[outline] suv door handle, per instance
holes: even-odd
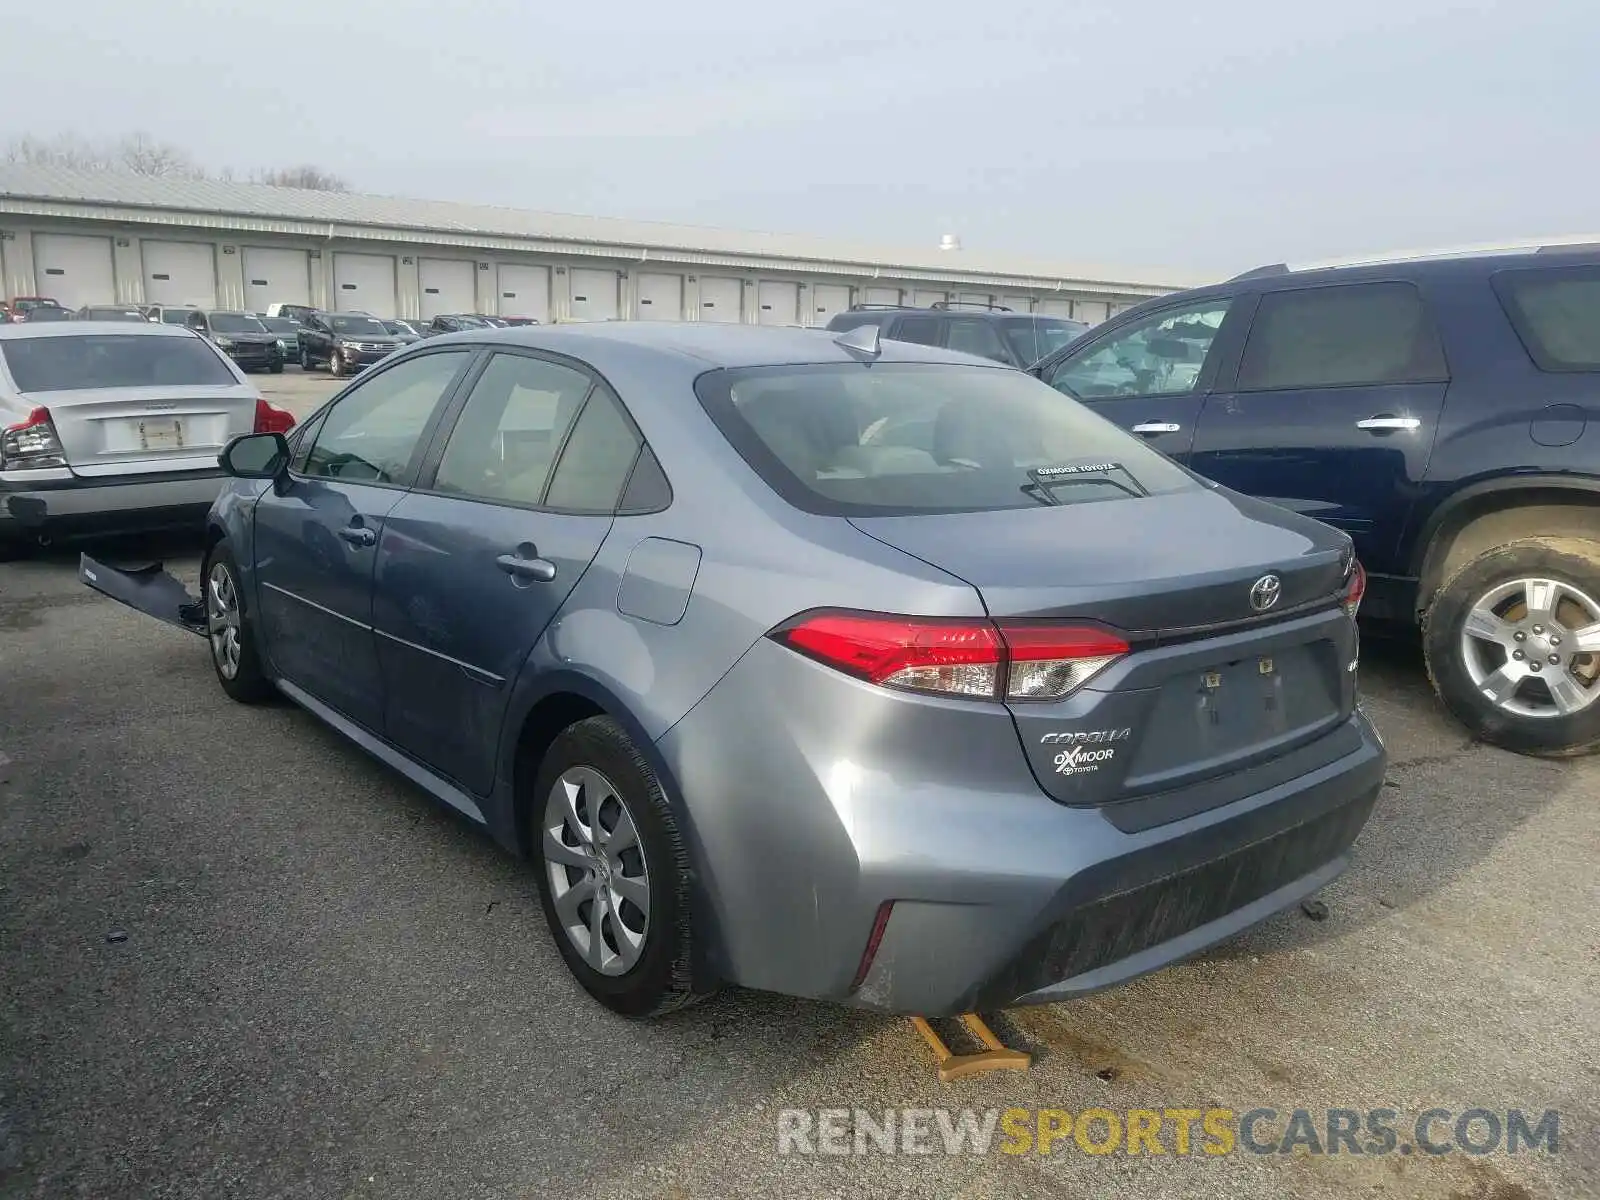
[[[1356,422],[1356,428],[1366,431],[1414,431],[1420,427],[1421,421],[1417,418],[1381,414]]]
[[[1156,434],[1175,433],[1180,431],[1181,427],[1178,423],[1151,421],[1153,422],[1143,422],[1132,427],[1132,432],[1140,434]]]
[[[495,560],[498,567],[513,578],[513,582],[523,585],[533,582],[549,582],[555,579],[557,572],[555,564],[538,556],[537,548],[529,544],[523,544],[513,553],[500,554]]]
[[[369,547],[375,544],[378,536],[374,530],[360,526],[346,526],[337,531],[338,536],[352,545],[358,547]]]

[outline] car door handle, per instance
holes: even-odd
[[[374,530],[361,526],[347,526],[338,530],[338,536],[352,545],[358,547],[369,547],[375,544],[378,536]]]
[[[516,581],[524,583],[533,582],[549,582],[555,579],[557,572],[556,564],[537,556],[537,551],[531,547],[518,547],[526,553],[508,553],[499,555],[495,560],[498,567]]]
[[[1398,416],[1384,414],[1375,416],[1356,422],[1356,428],[1366,431],[1412,431],[1420,428],[1421,422],[1419,418]]]
[[[1181,427],[1177,422],[1142,422],[1132,427],[1133,432],[1146,435],[1155,434],[1175,433],[1180,431]]]

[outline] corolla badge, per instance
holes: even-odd
[[[1258,612],[1264,612],[1275,606],[1281,595],[1282,586],[1280,578],[1275,573],[1261,576],[1252,586],[1248,595],[1252,609]]]

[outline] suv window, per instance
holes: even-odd
[[[1058,363],[1046,380],[1055,388],[1080,399],[1187,394],[1196,390],[1232,299],[1215,298],[1161,310],[1094,343]]]
[[[478,378],[445,447],[433,484],[437,491],[514,504],[541,505],[555,458],[593,385],[593,379],[579,370],[546,360],[518,354],[497,353]]]
[[[1238,387],[1241,391],[1333,387],[1435,381],[1448,378],[1438,336],[1417,289],[1409,283],[1393,282],[1326,287],[1263,294],[1240,365]]]
[[[937,317],[905,317],[894,327],[893,340],[932,346],[939,345],[940,323]]]
[[[1548,371],[1600,371],[1600,267],[1584,267],[1506,271],[1495,276],[1493,283],[1520,339],[1540,369]]]
[[[1120,499],[1203,487],[1178,465],[1077,403],[1069,403],[1022,372],[978,365],[879,363],[745,368],[707,372],[694,385],[702,403],[725,437],[778,494],[805,511],[847,516],[977,511]]]
[[[466,349],[425,355],[405,360],[357,384],[330,408],[303,467],[306,475],[347,481],[393,483],[402,480],[436,407],[472,353]]]
[[[972,354],[1002,362],[1011,362],[999,335],[992,324],[985,320],[967,317],[949,319],[947,327],[946,348]]]

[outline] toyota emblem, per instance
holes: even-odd
[[[1249,593],[1251,607],[1258,612],[1263,612],[1275,606],[1281,595],[1281,579],[1275,574],[1268,574],[1258,579],[1252,586]]]

